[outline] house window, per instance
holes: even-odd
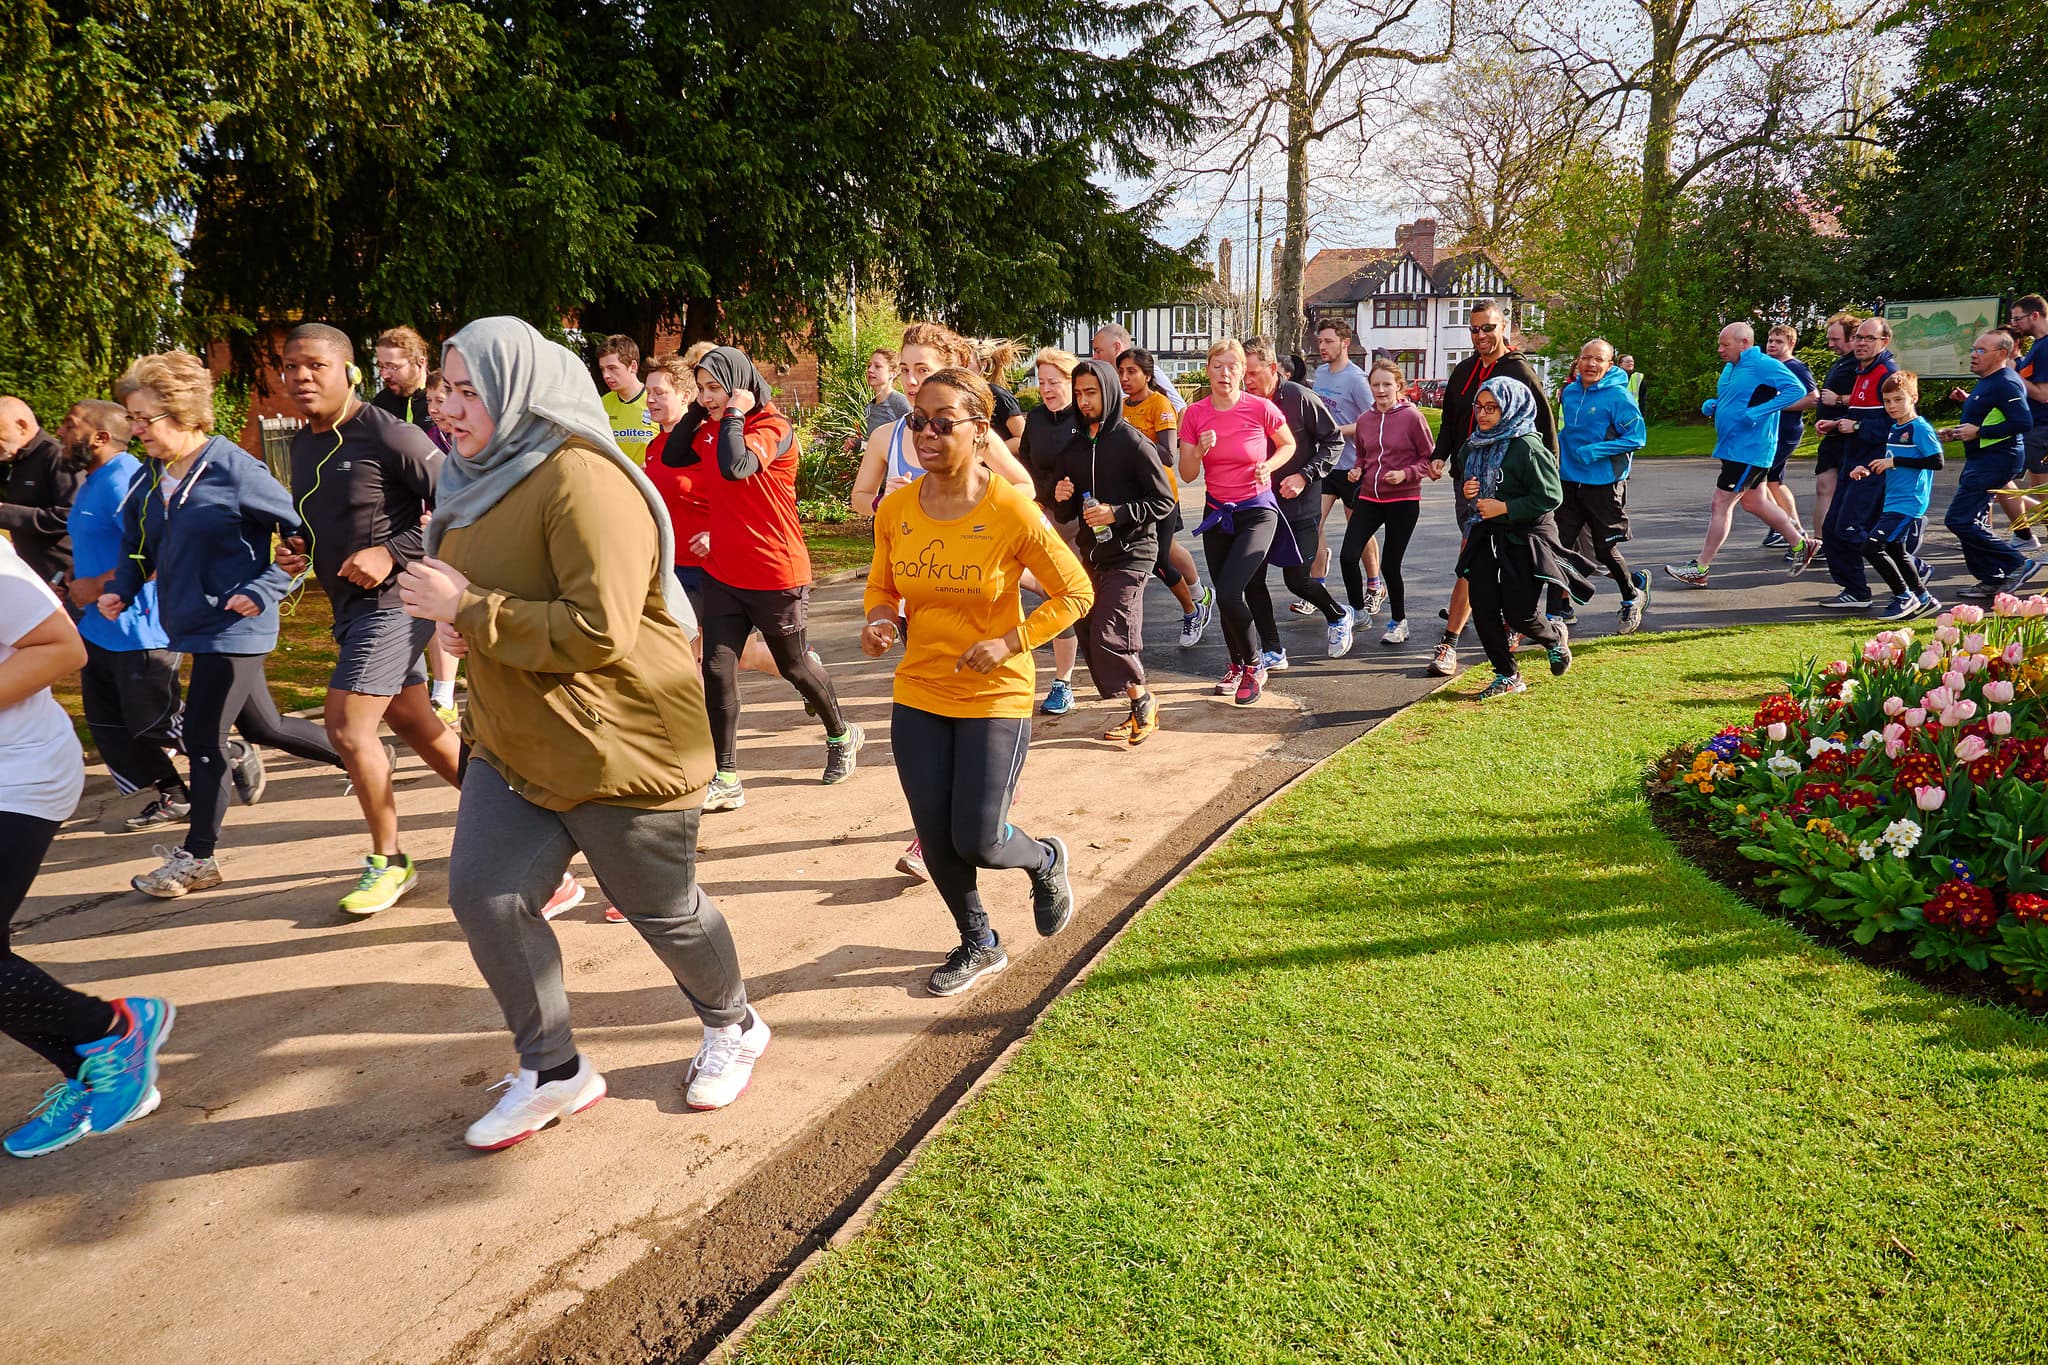
[[[1193,305],[1174,305],[1172,320],[1172,332],[1176,341],[1184,338],[1195,339],[1205,339],[1209,333],[1207,309]]]
[[[1445,351],[1444,356],[1446,364],[1446,374],[1474,353],[1469,349],[1453,349]]]
[[[1456,298],[1447,305],[1447,320],[1451,326],[1466,326],[1470,323],[1473,311],[1476,307],[1494,300],[1475,297]]]
[[[1412,382],[1423,378],[1424,364],[1424,351],[1417,349],[1408,349],[1394,352],[1393,358],[1404,378]]]
[[[1423,306],[1419,300],[1412,298],[1393,298],[1373,300],[1373,324],[1376,329],[1420,327],[1424,325]]]

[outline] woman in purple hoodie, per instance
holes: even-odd
[[[1357,501],[1338,555],[1355,627],[1361,630],[1372,624],[1365,607],[1362,556],[1367,542],[1384,526],[1386,534],[1379,561],[1387,588],[1390,617],[1380,643],[1391,647],[1409,640],[1401,563],[1419,518],[1422,481],[1441,477],[1432,467],[1434,440],[1420,409],[1404,398],[1405,379],[1392,360],[1375,361],[1368,379],[1374,403],[1355,423],[1357,460],[1348,477],[1358,485]]]

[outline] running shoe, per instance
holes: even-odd
[[[129,830],[143,830],[183,821],[189,817],[190,803],[167,794],[160,794],[136,814],[127,818],[124,823]]]
[[[1690,587],[1704,588],[1708,585],[1709,571],[1707,567],[1700,565],[1696,560],[1683,565],[1667,564],[1663,566],[1667,574]]]
[[[1381,646],[1397,646],[1408,641],[1410,637],[1410,629],[1405,618],[1389,621],[1380,640]]]
[[[705,1031],[704,1038],[687,1071],[685,1104],[693,1110],[705,1111],[723,1108],[735,1101],[750,1083],[753,1068],[771,1040],[771,1030],[750,1005],[743,1023]]]
[[[1623,600],[1619,607],[1616,626],[1616,634],[1623,635],[1635,633],[1640,627],[1647,601],[1647,593],[1638,593],[1637,595]]]
[[[1568,672],[1572,666],[1573,658],[1569,645],[1569,631],[1561,622],[1559,626],[1560,638],[1558,643],[1546,648],[1546,654],[1552,676],[1561,676]]]
[[[1385,588],[1368,585],[1364,594],[1364,612],[1368,617],[1375,616],[1385,609],[1388,602],[1388,594]]]
[[[922,854],[921,841],[914,839],[912,843],[898,859],[896,865],[897,870],[920,881],[929,882],[930,876]]]
[[[158,868],[130,879],[133,889],[161,899],[174,899],[193,891],[204,890],[220,885],[223,879],[215,857],[197,858],[181,847],[174,848],[158,845],[151,851],[163,861]]]
[[[1238,682],[1234,697],[1235,704],[1241,706],[1252,705],[1259,700],[1268,677],[1267,670],[1262,666],[1247,666],[1239,670]]]
[[[1373,615],[1361,607],[1347,608],[1355,631],[1369,629],[1373,624]],[[1447,620],[1447,610],[1444,614]]]
[[[1811,567],[1819,548],[1818,540],[1811,537],[1803,537],[1794,548],[1792,561],[1788,571],[1788,576],[1796,577],[1802,575]]]
[[[1507,639],[1507,645],[1509,652],[1513,653],[1521,651],[1531,643],[1528,638],[1518,631],[1509,631]]]
[[[1801,552],[1798,547],[1794,547],[1787,550],[1783,557],[1783,562],[1789,565],[1797,562]]]
[[[1128,714],[1125,718],[1102,733],[1105,740],[1129,743],[1136,723],[1135,714]]]
[[[1056,678],[1053,682],[1046,697],[1041,704],[1040,709],[1044,714],[1055,716],[1065,715],[1073,709],[1073,689],[1070,681]]]
[[[2041,548],[2041,541],[2030,531],[2012,535],[2007,543],[2010,548],[2023,551],[2037,550]]]
[[[1919,596],[1919,607],[1916,615],[1921,617],[1939,614],[1943,609],[1943,603],[1930,592],[1923,591]]]
[[[841,737],[827,739],[827,761],[821,781],[827,786],[844,782],[854,773],[859,752],[864,743],[864,731],[861,726],[849,722],[847,730]]]
[[[1180,647],[1191,648],[1199,644],[1213,617],[1213,589],[1204,587],[1202,595],[1197,599],[1195,612],[1182,616]]]
[[[169,1001],[155,998],[131,997],[115,1001],[116,1033],[77,1049],[82,1060],[79,1077],[87,1090],[87,1121],[94,1134],[108,1133],[155,1110],[162,1099],[156,1087],[159,1051],[175,1023],[176,1009]]]
[[[267,773],[259,747],[232,736],[228,742],[228,757],[231,780],[239,801],[244,805],[254,805],[261,801],[267,788]]]
[[[585,889],[570,873],[565,872],[553,893],[540,910],[540,918],[551,920],[582,903],[585,898]],[[622,914],[618,921],[623,922]]]
[[[1911,619],[1919,614],[1920,600],[1917,594],[1907,592],[1893,595],[1888,601],[1878,615],[1878,619],[1885,621],[1901,621]]]
[[[1576,612],[1571,610],[1561,613],[1546,613],[1547,619],[1553,623],[1563,627],[1575,627],[1578,623]]]
[[[739,809],[745,805],[746,798],[741,781],[736,775],[716,774],[708,787],[702,810],[708,814]]]
[[[48,1089],[25,1123],[6,1134],[0,1144],[9,1155],[26,1159],[50,1153],[79,1141],[91,1131],[89,1116],[89,1092],[81,1079],[65,1078]]]
[[[460,722],[460,712],[454,705],[441,706],[437,705],[432,708],[436,717],[446,725],[452,728],[459,728]]]
[[[1972,601],[1992,601],[2000,592],[2009,591],[2003,585],[1978,581],[1956,590],[1956,595],[1959,600]]]
[[[1298,599],[1290,603],[1289,609],[1292,614],[1303,616],[1308,616],[1318,613],[1320,609],[1307,601]]]
[[[492,1110],[472,1124],[465,1133],[465,1144],[476,1151],[497,1151],[524,1141],[561,1119],[582,1112],[607,1096],[606,1082],[585,1057],[579,1056],[577,1073],[561,1081],[539,1084],[537,1071],[524,1068],[508,1074],[490,1089],[503,1091]]]
[[[1155,696],[1146,690],[1133,704],[1129,742],[1133,745],[1140,743],[1158,729],[1159,707]]]
[[[1924,586],[1935,578],[1937,572],[1934,566],[1922,559],[1914,558],[1913,562],[1916,572]]]
[[[2036,576],[2042,570],[2042,561],[2037,559],[2028,559],[2016,573],[2008,576],[2005,585],[2005,591],[2017,593],[2018,589]]]
[[[1348,654],[1352,648],[1355,640],[1355,631],[1348,610],[1340,621],[1326,625],[1327,656],[1331,658],[1341,658]]]
[[[1870,596],[1858,596],[1845,588],[1835,596],[1821,601],[1818,605],[1824,608],[1844,610],[1861,610],[1868,609],[1874,601]]]
[[[1458,669],[1458,655],[1455,642],[1446,638],[1435,649],[1427,671],[1432,675],[1448,677],[1454,675]]]
[[[1234,696],[1237,690],[1240,675],[1244,670],[1243,666],[1233,663],[1227,668],[1225,674],[1216,682],[1214,690],[1217,695]]]
[[[624,924],[629,922],[627,917],[617,906],[608,904],[602,913],[601,917],[604,922],[612,924]]]
[[[412,858],[401,853],[393,860],[383,855],[366,855],[362,872],[354,889],[340,898],[339,907],[342,913],[359,917],[367,917],[390,907],[417,883],[417,870]]]
[[[1788,543],[1784,536],[1774,530],[1768,530],[1759,547],[1767,549],[1786,546]]]
[[[947,997],[964,992],[984,977],[1002,971],[1009,963],[1000,941],[985,945],[959,944],[948,956],[944,963],[932,973],[928,981],[928,988],[934,996]]]
[[[1067,847],[1058,836],[1050,836],[1041,841],[1051,852],[1053,858],[1047,867],[1030,875],[1035,925],[1041,936],[1055,935],[1069,923],[1073,908],[1073,898],[1068,874],[1069,860]]]
[[[1259,667],[1267,673],[1287,671],[1290,666],[1285,649],[1261,651]]]
[[[1510,695],[1525,693],[1527,689],[1526,681],[1518,674],[1501,675],[1497,673],[1493,680],[1478,694],[1476,699],[1483,702]]]

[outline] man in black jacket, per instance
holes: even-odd
[[[1311,566],[1321,546],[1322,478],[1335,468],[1345,446],[1341,427],[1325,402],[1310,388],[1282,377],[1278,355],[1270,343],[1260,338],[1247,344],[1246,390],[1276,403],[1295,438],[1295,456],[1273,475],[1272,483],[1285,534],[1276,534],[1266,566],[1280,565],[1287,590],[1325,615],[1328,657],[1342,657],[1352,648],[1354,628],[1349,610],[1338,605],[1323,583],[1311,576]],[[1285,670],[1289,664],[1281,645],[1264,567],[1247,587],[1246,599],[1260,637],[1262,656],[1269,671]],[[1291,557],[1283,547],[1283,540],[1295,548]]]
[[[72,560],[67,524],[71,503],[88,470],[67,455],[58,441],[43,430],[27,404],[13,395],[0,396],[0,459],[12,464],[4,501],[0,501],[0,531],[7,532],[21,558],[40,579],[55,584],[69,577]]]
[[[1511,346],[1511,324],[1504,308],[1490,299],[1474,305],[1468,323],[1473,352],[1454,368],[1447,382],[1433,461],[1439,472],[1450,464],[1472,431],[1472,404],[1486,380],[1500,375],[1523,383],[1535,398],[1535,420],[1542,443],[1555,454],[1558,448],[1555,412],[1549,400],[1547,387],[1525,357]],[[1436,649],[1428,671],[1446,677],[1457,672],[1457,642],[1471,615],[1468,582],[1461,576],[1454,581],[1445,636]],[[1460,493],[1457,499],[1457,520],[1462,535],[1477,515]]]

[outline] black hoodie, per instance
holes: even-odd
[[[1345,443],[1333,414],[1319,396],[1305,386],[1292,380],[1281,380],[1271,399],[1279,407],[1295,438],[1295,452],[1292,458],[1270,477],[1282,514],[1292,520],[1315,515],[1320,508],[1321,479],[1335,468]],[[1287,477],[1299,474],[1306,484],[1300,496],[1290,499],[1280,494],[1280,486]]]
[[[1064,478],[1073,481],[1073,497],[1054,504],[1054,515],[1062,521],[1080,518],[1084,493],[1116,511],[1108,541],[1099,540],[1094,529],[1082,524],[1076,536],[1080,557],[1089,568],[1099,570],[1139,563],[1150,566],[1157,557],[1158,523],[1173,513],[1174,499],[1155,444],[1123,419],[1123,395],[1114,370],[1107,362],[1083,360],[1074,375],[1086,370],[1101,385],[1103,412],[1094,436],[1074,405],[1074,438],[1062,445],[1055,458],[1054,485]]]

